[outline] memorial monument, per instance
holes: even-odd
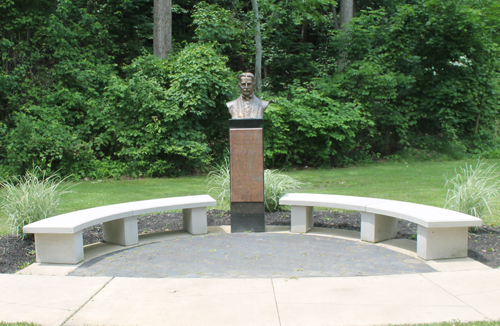
[[[264,179],[263,148],[263,114],[269,103],[258,98],[254,93],[255,82],[253,73],[243,73],[238,76],[238,84],[241,94],[239,98],[226,104],[232,117],[229,121],[230,147],[230,162],[231,204],[231,232],[243,232],[247,231],[260,232],[265,231]]]

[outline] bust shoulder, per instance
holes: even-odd
[[[239,99],[236,99],[232,101],[226,103],[226,106],[229,108],[233,107],[237,105],[237,100]]]
[[[264,110],[266,109],[269,104],[269,102],[261,99],[254,95],[254,101],[258,103],[258,106]]]

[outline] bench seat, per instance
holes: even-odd
[[[417,255],[425,260],[434,259],[456,258],[467,257],[468,237],[468,228],[482,225],[481,219],[465,214],[441,208],[418,204],[398,201],[364,197],[335,195],[290,193],[280,199],[280,205],[291,205],[291,231],[299,233],[308,231],[313,225],[313,206],[361,211],[361,240],[375,243],[396,237],[397,231],[397,223],[400,218],[417,224]]]
[[[84,260],[83,245],[83,229],[102,223],[104,235],[104,241],[125,246],[133,245],[138,243],[138,236],[137,215],[153,213],[170,210],[183,209],[183,224],[186,231],[192,234],[207,234],[206,206],[216,206],[216,200],[208,195],[175,197],[140,201],[97,207],[68,213],[52,217],[26,225],[23,229],[24,233],[35,233],[36,262],[51,263],[63,263],[74,264]]]

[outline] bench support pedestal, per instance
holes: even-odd
[[[108,243],[112,243],[120,245],[125,246],[133,245],[138,243],[138,232],[137,217],[135,216],[125,218],[111,221],[103,223],[104,241]]]
[[[35,235],[36,261],[40,263],[51,263],[74,264],[81,262],[84,258],[83,239],[82,231],[72,234],[49,234],[39,233]]]
[[[206,207],[200,207],[198,208],[183,209],[183,222],[184,230],[194,235],[203,234],[207,234],[207,224]]]
[[[374,243],[390,239],[395,238],[397,234],[398,219],[393,217],[370,213],[365,212],[361,212],[361,240]]]
[[[296,233],[305,233],[309,231],[313,226],[314,221],[313,220],[313,211],[314,211],[312,206],[291,206],[291,232]]]
[[[426,228],[418,224],[417,237],[417,255],[421,258],[427,260],[439,259],[460,258],[467,257],[468,251],[468,227],[442,228]]]

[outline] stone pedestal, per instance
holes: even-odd
[[[263,119],[229,119],[230,145],[231,196],[231,232],[244,232],[248,231],[259,232],[265,232],[264,180],[263,147]]]

